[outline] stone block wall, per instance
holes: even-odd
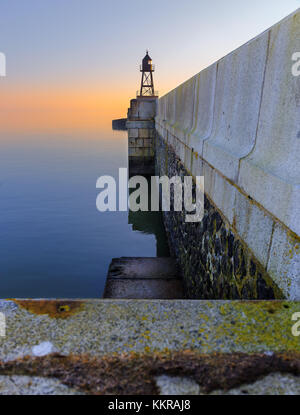
[[[227,220],[206,195],[204,201],[204,216],[201,222],[185,223],[185,212],[164,212],[164,223],[172,256],[178,259],[183,278],[185,291],[187,298],[202,299],[265,299],[284,298],[283,293],[270,277],[263,266],[255,257],[247,245],[230,227]],[[168,177],[190,175],[173,149],[161,136],[157,135],[156,142],[156,175],[167,175]]]
[[[169,175],[185,172],[194,176],[204,175],[206,209],[203,223],[196,225],[182,223],[178,213],[164,215],[171,245],[182,264],[184,275],[190,275],[191,281],[186,281],[189,296],[200,298],[267,298],[284,296],[293,300],[300,300],[300,141],[299,137],[300,119],[300,76],[292,75],[293,53],[300,51],[300,9],[263,33],[215,63],[159,99],[156,119],[157,143],[157,168]]]
[[[157,97],[139,97],[130,101],[130,107],[128,110],[128,118],[126,124],[128,132],[128,148],[129,166],[130,174],[152,174],[154,170],[154,147],[155,125],[154,118],[156,113]]]

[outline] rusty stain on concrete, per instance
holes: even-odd
[[[30,312],[34,314],[41,315],[47,314],[50,318],[57,318],[64,319],[69,317],[83,310],[84,305],[82,301],[74,300],[27,300],[12,299],[16,304]]]

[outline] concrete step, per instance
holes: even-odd
[[[175,259],[170,257],[123,257],[112,259],[108,272],[103,298],[109,298],[138,299],[184,299],[182,282],[180,277],[178,268]]]

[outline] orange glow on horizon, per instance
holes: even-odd
[[[111,130],[112,119],[126,118],[128,108],[130,104],[130,99],[135,98],[135,93],[139,86],[139,77],[132,77],[128,82],[128,86],[124,87],[123,79],[113,83],[108,79],[100,85],[96,83],[73,85],[66,83],[49,84],[9,85],[4,82],[0,84],[1,99],[0,104],[0,136],[6,133],[27,133],[75,131],[87,131]],[[178,77],[173,78],[168,77],[164,90],[160,90],[161,96],[173,87],[178,84]]]
[[[24,88],[5,89],[1,91],[0,114],[0,133],[11,132],[28,132],[51,131],[74,130],[96,131],[100,129],[111,129],[111,125],[112,119],[121,118],[125,118],[129,104],[130,91],[120,93],[119,91],[98,90],[95,88],[61,88],[57,87],[53,88],[28,88]]]

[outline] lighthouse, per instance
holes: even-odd
[[[126,125],[128,132],[128,148],[129,170],[129,175],[155,175],[154,158],[155,136],[155,119],[158,100],[158,94],[154,89],[153,73],[155,68],[147,50],[140,66],[140,72],[142,73],[140,89],[137,91],[136,98],[130,100],[130,106],[128,109]]]
[[[140,71],[142,74],[140,91],[138,96],[143,97],[147,96],[148,97],[153,97],[155,96],[154,85],[153,77],[153,73],[155,69],[154,65],[152,64],[152,60],[147,50],[146,54],[142,61],[142,65],[140,65]]]

